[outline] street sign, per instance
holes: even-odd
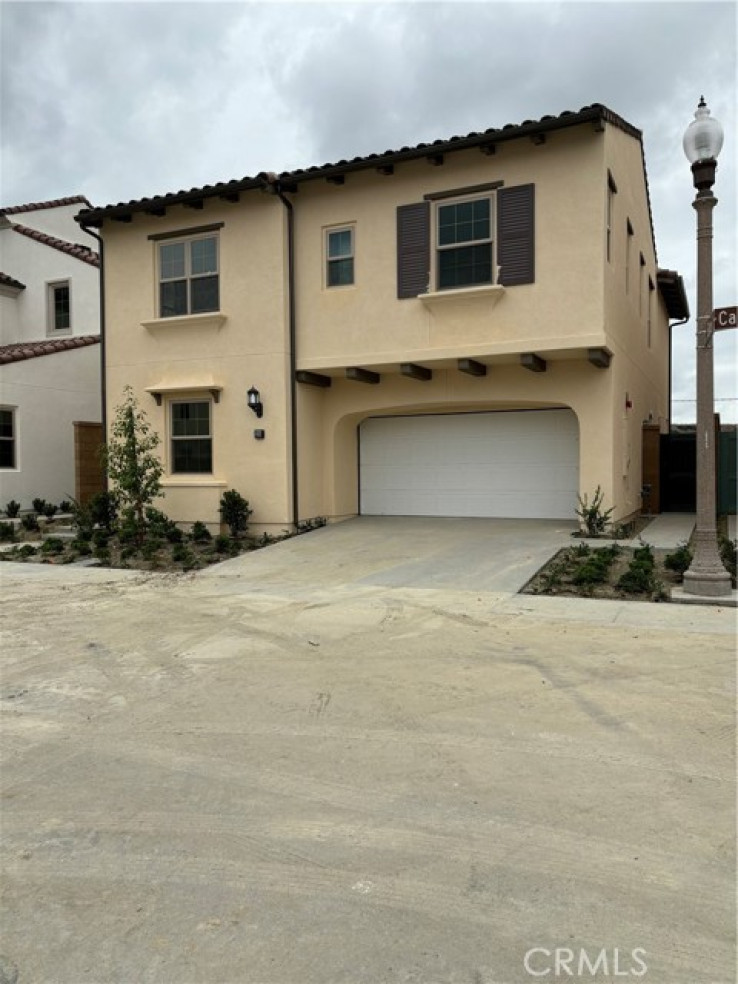
[[[733,306],[714,309],[713,314],[713,318],[714,330],[735,329],[738,325],[738,307]]]

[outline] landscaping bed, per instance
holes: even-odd
[[[145,571],[174,572],[195,571],[238,555],[261,548],[296,534],[286,531],[280,536],[218,533],[214,536],[203,523],[195,523],[185,531],[156,510],[150,510],[144,536],[112,525],[110,529],[98,523],[80,523],[79,516],[59,516],[45,517],[41,514],[25,513],[12,522],[0,520],[0,561],[62,565],[73,564]],[[323,519],[300,524],[299,533],[325,524]]]
[[[582,543],[560,550],[522,589],[522,593],[623,600],[669,601],[671,588],[681,584],[692,555],[688,544],[682,544],[674,550],[655,549],[644,543],[635,547],[613,541],[599,546]],[[736,544],[721,537],[720,544],[723,562],[731,572],[735,588],[736,560]]]

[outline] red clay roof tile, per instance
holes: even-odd
[[[34,240],[61,251],[93,266],[99,267],[100,263],[98,254],[87,247],[80,244],[71,243],[66,241],[20,224],[14,222],[12,229]]]
[[[23,342],[0,346],[0,365],[12,363],[60,352],[68,351],[100,343],[100,335],[85,335],[29,342]]]

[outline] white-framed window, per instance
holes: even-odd
[[[355,281],[355,231],[353,226],[346,226],[341,228],[327,229],[325,233],[326,279],[326,287],[351,286]]]
[[[0,407],[0,469],[15,469],[17,465],[17,438],[16,409],[11,407]]]
[[[218,235],[210,234],[158,243],[159,303],[159,316],[163,318],[210,312],[219,310],[219,274]]]
[[[69,280],[52,282],[47,285],[47,331],[49,335],[71,332],[72,327],[71,312],[71,286]]]
[[[170,469],[173,474],[212,474],[212,401],[208,399],[200,400],[171,400],[169,405],[170,453]]]
[[[435,286],[438,291],[493,283],[494,260],[493,219],[493,196],[486,195],[451,201],[438,201],[435,207],[435,235],[436,251]]]

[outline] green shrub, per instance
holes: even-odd
[[[229,537],[224,534],[218,534],[214,540],[214,544],[215,550],[219,553],[227,553],[230,549],[231,545]]]
[[[24,559],[28,557],[33,556],[37,553],[37,548],[30,544],[22,544],[17,550],[18,555]]]
[[[619,579],[617,583],[617,588],[622,591],[633,594],[638,593],[650,593],[655,589],[656,585],[653,574],[653,570],[641,564],[632,564],[628,569]]]
[[[602,506],[604,494],[598,484],[590,504],[586,495],[577,497],[579,504],[576,513],[580,520],[587,536],[594,537],[604,534],[614,508],[603,510]]]
[[[5,505],[5,513],[8,518],[15,518],[18,516],[20,509],[20,503],[12,499]]]
[[[89,501],[87,507],[89,511],[91,520],[93,525],[97,525],[109,531],[114,530],[117,519],[117,503],[115,495],[111,492],[107,491],[102,491],[92,496]]]
[[[15,539],[15,529],[13,523],[5,521],[0,521],[0,541],[5,542],[13,542]]]
[[[233,538],[237,538],[246,531],[248,518],[253,512],[246,500],[234,489],[223,492],[220,502],[220,512],[222,520],[229,528]]]
[[[36,515],[32,513],[28,513],[21,517],[21,525],[24,530],[28,532],[36,532],[40,529]]]
[[[92,554],[92,548],[89,542],[81,539],[76,539],[70,543],[71,549],[81,556],[88,556]]]
[[[664,559],[664,567],[679,575],[683,575],[690,565],[692,560],[693,554],[686,543],[680,543],[674,552],[667,555]]]
[[[738,549],[738,540],[731,540],[723,535],[719,539],[719,551],[721,559],[726,570],[730,573],[733,587],[736,587],[736,569]]]
[[[212,536],[206,525],[200,521],[196,521],[192,526],[190,537],[193,542],[202,543],[212,541]]]
[[[64,514],[68,514],[72,512],[72,503],[68,500],[62,500],[59,504],[59,512]]]
[[[110,564],[111,558],[109,550],[106,548],[95,550],[94,555],[102,564],[106,565]]]
[[[141,556],[147,561],[153,561],[162,548],[164,540],[150,535],[144,542],[141,548]]]
[[[107,529],[96,529],[91,536],[91,541],[96,549],[106,548],[110,539],[112,534]]]
[[[43,510],[43,515],[48,519],[53,519],[56,514],[58,510],[56,505],[52,503],[46,503]]]
[[[32,501],[32,506],[34,511],[38,516],[43,514],[47,504],[45,499],[41,498],[34,498]]]
[[[634,550],[633,563],[643,566],[652,570],[655,564],[655,559],[652,547],[646,543],[642,543],[641,546]]]
[[[63,553],[65,548],[64,541],[56,537],[49,537],[43,541],[40,549],[43,554],[57,555]]]

